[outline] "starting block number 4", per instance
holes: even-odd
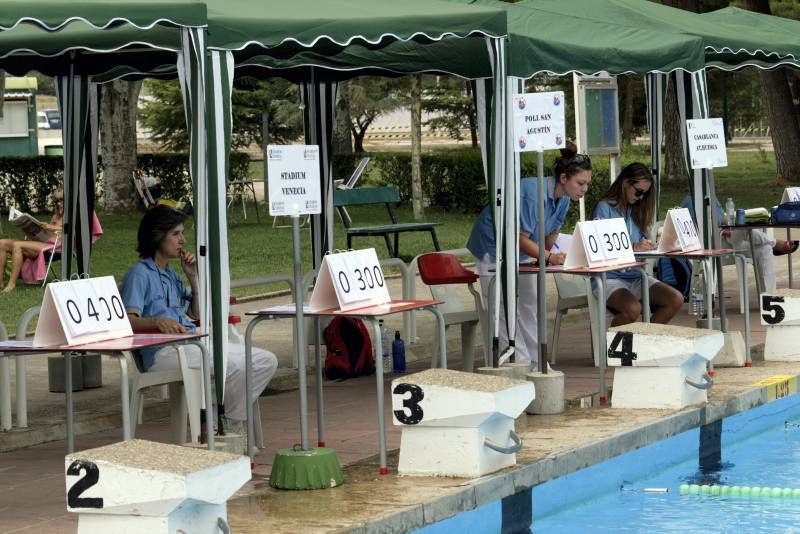
[[[415,384],[399,383],[393,389],[392,394],[397,397],[402,404],[402,408],[393,410],[394,416],[399,423],[406,425],[416,425],[423,421],[424,413],[420,403],[424,398],[424,393],[421,387]]]
[[[67,467],[66,476],[80,476],[83,471],[83,477],[77,480],[68,491],[67,496],[67,502],[68,508],[87,508],[102,509],[104,504],[103,498],[93,497],[80,497],[84,492],[98,483],[100,474],[97,465],[92,462],[84,460],[75,460]]]

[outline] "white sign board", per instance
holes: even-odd
[[[566,140],[565,117],[565,100],[563,90],[558,92],[528,93],[515,96],[513,106],[514,112],[515,142],[516,152],[535,151],[541,152],[545,150],[564,148]]]
[[[119,338],[134,335],[113,276],[102,277],[51,283],[46,287],[39,318],[33,342],[33,347],[43,347],[57,345],[74,345]]]
[[[687,252],[701,249],[702,247],[696,227],[689,211],[687,208],[675,208],[668,210],[662,234],[659,240],[658,247],[658,252],[669,252],[678,251]]]
[[[269,213],[273,216],[295,216],[321,213],[320,171],[319,166],[319,148],[315,145],[268,145],[267,151],[269,205]]]
[[[565,260],[564,269],[615,265],[635,262],[631,239],[624,219],[620,218],[578,222]]]
[[[686,121],[687,135],[692,169],[709,169],[719,167],[724,167],[728,166],[723,122],[721,118],[712,118],[710,119],[695,119]]]
[[[784,189],[782,198],[780,203],[791,202],[795,202],[800,201],[800,187],[788,187]]]
[[[374,248],[325,255],[308,305],[312,312],[336,308],[346,311],[373,305],[383,304],[391,300],[382,270]]]

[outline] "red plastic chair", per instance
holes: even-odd
[[[477,329],[483,311],[481,297],[473,284],[478,281],[478,275],[461,264],[455,255],[437,252],[422,255],[418,259],[418,269],[423,282],[428,285],[434,299],[444,302],[439,307],[444,316],[446,329],[452,325],[460,325],[463,360],[463,369],[469,372],[473,371]],[[475,305],[472,309],[464,305],[458,290],[458,285],[466,285],[473,298]],[[436,363],[436,354],[432,358],[432,368]]]

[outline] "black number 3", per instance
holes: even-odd
[[[403,410],[394,410],[394,414],[398,421],[406,425],[415,425],[421,422],[423,418],[423,411],[419,404],[423,399],[424,395],[423,391],[419,386],[406,383],[401,383],[394,387],[393,394],[398,395],[403,395],[410,393],[409,398],[403,399]],[[405,412],[408,410],[408,414]]]
[[[103,498],[81,498],[80,495],[85,491],[96,484],[99,478],[99,469],[95,463],[84,460],[76,460],[69,465],[66,472],[66,475],[79,476],[82,469],[86,474],[74,484],[67,493],[67,503],[70,508],[103,508]]]

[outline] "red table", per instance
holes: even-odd
[[[381,349],[381,333],[378,319],[387,315],[415,310],[430,311],[436,317],[439,333],[440,364],[442,368],[447,368],[445,325],[444,317],[436,306],[442,302],[434,300],[397,300],[385,304],[369,306],[347,311],[333,309],[311,312],[306,308],[303,315],[309,317],[340,316],[358,318],[372,326],[374,335],[372,344],[375,358],[377,393],[377,408],[379,435],[380,474],[388,474],[386,455],[387,450],[385,432],[384,403],[384,373]],[[246,365],[246,398],[251,399],[252,381],[252,333],[255,326],[262,321],[295,317],[294,304],[263,309],[245,314],[254,317],[247,326],[245,337]],[[316,379],[318,418],[318,446],[324,446],[324,425],[322,371],[322,361],[318,349],[316,360]],[[253,454],[253,413],[252,404],[247,402],[247,439],[248,453],[252,462]],[[305,425],[306,410],[301,406],[301,432],[305,432]],[[300,346],[305,348],[306,340],[299,340]]]
[[[129,389],[127,363],[125,355],[128,352],[156,346],[190,344],[198,346],[202,352],[204,387],[204,393],[207,407],[211,405],[210,361],[205,345],[200,341],[207,334],[195,333],[193,334],[141,334],[115,339],[77,345],[54,345],[43,347],[33,347],[31,341],[8,341],[0,343],[0,357],[11,357],[60,352],[66,357],[65,372],[67,446],[69,453],[74,451],[74,430],[72,396],[72,370],[70,359],[77,353],[89,352],[109,355],[117,359],[120,365],[121,394],[123,429],[123,440],[130,439]],[[209,449],[213,449],[213,421],[212,410],[206,410]]]

